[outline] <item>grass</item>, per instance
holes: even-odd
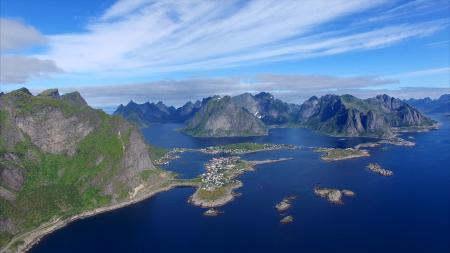
[[[197,196],[201,199],[205,200],[210,201],[216,200],[226,195],[227,193],[227,186],[225,186],[223,187],[217,188],[212,191],[207,191],[202,189],[198,189],[197,194]]]
[[[265,145],[263,144],[256,143],[252,143],[246,142],[248,143],[241,143],[227,144],[219,147],[221,148],[230,149],[234,149],[252,151],[260,150],[265,148]]]
[[[159,147],[152,145],[148,145],[148,149],[151,160],[154,161],[159,159],[163,157],[168,151],[167,149],[160,147]]]

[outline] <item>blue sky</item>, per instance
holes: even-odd
[[[331,93],[350,93],[364,98],[379,93],[387,93],[401,98],[433,96],[449,92],[449,2],[445,0],[389,1],[385,0],[263,1],[159,1],[145,0],[49,1],[1,0],[1,91],[8,91],[24,86],[35,92],[48,88],[57,87],[63,92],[79,90],[92,105],[102,107],[125,103],[132,99],[139,102],[163,100],[169,104],[179,105],[188,100],[200,99],[205,96],[267,91],[290,102],[300,102],[310,96]]]

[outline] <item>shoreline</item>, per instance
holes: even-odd
[[[100,214],[115,210],[132,205],[147,199],[159,193],[168,191],[178,187],[195,187],[197,183],[187,182],[172,182],[167,185],[157,189],[151,190],[137,197],[115,204],[109,206],[101,207],[75,215],[65,219],[57,218],[45,223],[34,229],[12,238],[12,239],[4,248],[0,250],[0,253],[19,252],[24,253],[28,251],[42,240],[46,236],[63,227],[75,221],[94,216]],[[20,241],[24,243],[19,244],[16,249],[10,248]]]
[[[230,202],[234,200],[236,196],[240,195],[241,194],[235,192],[236,189],[243,187],[243,183],[239,180],[232,185],[226,186],[226,191],[224,195],[216,199],[212,200],[205,200],[198,197],[198,189],[195,191],[193,195],[189,198],[188,203],[203,208],[215,208],[223,206]]]

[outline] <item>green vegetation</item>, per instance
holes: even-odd
[[[42,96],[33,96],[22,90],[16,90],[7,95],[14,96],[14,102],[18,110],[18,113],[24,115],[31,114],[39,111],[45,108],[50,107],[57,108],[62,111],[65,116],[69,116],[73,115],[78,112],[86,112],[89,108],[86,106],[74,106],[62,100],[54,99],[50,97]]]
[[[248,143],[240,143],[228,144],[221,146],[222,148],[231,149],[236,149],[252,151],[264,149],[267,145],[266,144],[252,143],[246,142]]]
[[[113,178],[116,174],[123,154],[122,143],[118,136],[112,133],[112,122],[104,122],[99,130],[92,133],[82,140],[76,153],[73,157],[44,153],[27,141],[22,142],[16,145],[15,152],[21,159],[21,164],[17,164],[26,170],[26,180],[22,190],[17,193],[17,198],[14,204],[7,202],[1,203],[0,210],[3,216],[8,217],[21,226],[19,230],[29,230],[55,217],[67,217],[83,211],[110,204],[112,196],[101,192],[105,185],[114,182]],[[37,159],[30,159],[25,154],[31,152]],[[0,161],[1,164],[7,161]]]
[[[152,145],[148,145],[148,148],[151,160],[154,161],[158,160],[164,157],[169,150],[165,149],[166,148],[159,147]]]
[[[201,189],[198,189],[196,193],[198,198],[203,200],[206,201],[213,201],[223,197],[227,195],[228,194],[227,189],[228,186],[222,186],[224,187],[215,188],[215,189],[210,191]]]
[[[3,96],[4,101],[11,102],[19,115],[30,114],[51,108],[61,111],[66,117],[73,115],[90,120],[95,129],[78,143],[75,154],[71,156],[64,154],[52,154],[44,152],[32,144],[28,136],[24,135],[24,139],[15,139],[15,145],[6,147],[3,142],[8,138],[18,138],[13,135],[8,136],[8,130],[19,131],[16,126],[12,125],[7,112],[0,109],[0,165],[0,169],[11,168],[22,171],[25,176],[24,184],[19,191],[14,191],[16,199],[10,202],[0,197],[0,218],[4,222],[6,218],[14,227],[15,234],[19,234],[33,229],[46,222],[58,217],[66,218],[80,213],[110,204],[112,200],[117,201],[127,198],[131,189],[119,179],[124,152],[125,145],[129,143],[132,126],[118,136],[116,127],[125,125],[119,117],[111,117],[100,111],[91,109],[86,106],[74,106],[64,101],[43,96],[32,96],[23,90],[19,90]],[[0,245],[5,245],[14,235],[6,232],[0,232]],[[18,159],[5,159],[1,158],[6,151]],[[148,174],[145,178],[149,179],[152,175]]]

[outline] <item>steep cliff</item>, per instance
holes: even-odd
[[[60,96],[57,90],[48,90],[34,97],[27,89],[23,88],[0,96],[0,247],[8,242],[13,236],[30,230],[56,217],[69,217],[84,211],[117,203],[129,199],[135,188],[141,185],[156,185],[166,181],[150,161],[149,150],[137,128],[119,117],[108,115],[101,111],[90,108],[78,92]]]
[[[290,104],[274,98],[274,96],[269,93],[265,92],[261,92],[253,96],[252,94],[246,93],[233,97],[233,101],[239,106],[244,108],[262,121],[268,125],[280,125],[293,122],[297,113],[299,112],[300,106],[294,104]]]
[[[206,137],[223,137],[246,136],[253,136],[264,135],[268,133],[268,131],[264,124],[260,120],[247,110],[233,102],[232,98],[228,96],[221,97],[215,96],[215,97],[208,99],[192,119],[188,121],[187,126],[183,131],[193,136]]]

